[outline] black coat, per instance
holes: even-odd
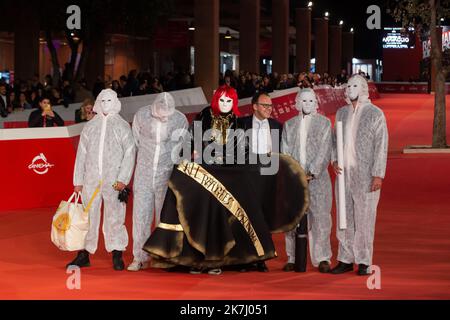
[[[6,96],[6,106],[3,99],[0,95],[0,116],[3,117],[3,118],[8,116],[8,106],[10,102],[9,103],[9,98],[10,97]]]
[[[44,127],[44,118],[42,115],[42,110],[40,109],[32,112],[29,117],[28,124],[29,127]],[[53,112],[55,116],[55,117],[46,116],[45,119],[46,127],[60,126],[64,126],[64,122],[62,118],[54,111]]]

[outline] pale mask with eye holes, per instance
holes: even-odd
[[[114,97],[111,95],[107,93],[105,94],[104,94],[101,100],[101,106],[104,114],[108,114],[112,112],[114,109]]]
[[[357,78],[352,78],[348,81],[347,86],[347,92],[348,98],[352,101],[353,101],[357,100],[361,91],[362,87]]]
[[[224,93],[219,99],[218,105],[221,113],[227,113],[231,111],[233,107],[233,99],[229,97]]]
[[[308,115],[312,113],[315,113],[318,107],[318,105],[316,97],[314,93],[312,92],[307,91],[303,92],[300,92],[299,96],[296,100],[296,106],[297,110],[302,112],[303,114]]]

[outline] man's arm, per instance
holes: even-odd
[[[73,180],[73,184],[75,187],[78,186],[84,186],[85,165],[87,154],[87,148],[88,140],[89,140],[86,132],[86,126],[82,131],[78,147],[75,163]]]
[[[374,148],[372,172],[371,171],[372,177],[377,177],[383,179],[385,176],[386,165],[387,161],[388,145],[388,132],[385,118],[383,113],[375,124],[374,131]]]
[[[140,135],[140,131],[141,129],[138,114],[137,112],[134,116],[132,124],[132,130],[133,136],[135,143],[136,147],[139,147]]]
[[[60,117],[58,113],[54,112],[53,112],[54,114],[54,119],[53,117],[54,124],[55,122],[57,126],[64,126],[64,120]]]
[[[124,153],[122,161],[120,167],[120,171],[118,176],[117,181],[121,182],[127,186],[130,182],[133,171],[135,162],[136,148],[135,143],[131,129],[131,128],[127,127],[127,129],[124,134],[122,138],[122,146]]]
[[[281,153],[291,155],[291,151],[290,140],[287,133],[288,131],[287,125],[288,126],[287,121],[284,126],[284,130],[282,130],[281,147]]]
[[[42,127],[42,116],[40,111],[35,111],[31,113],[29,117],[28,124],[29,127]]]

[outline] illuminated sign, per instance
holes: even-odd
[[[414,48],[415,38],[414,29],[409,29],[407,33],[401,32],[402,28],[384,28],[384,32],[382,41],[384,49],[405,49]]]

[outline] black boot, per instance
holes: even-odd
[[[256,267],[257,267],[257,271],[260,272],[268,272],[269,270],[264,261],[260,261],[262,262],[257,262]]]
[[[73,261],[66,265],[66,269],[67,268],[70,266],[77,266],[81,268],[82,267],[88,267],[90,266],[89,253],[88,251],[84,250],[78,252],[77,256]]]
[[[332,274],[341,274],[347,272],[349,272],[353,270],[353,266],[352,262],[351,264],[344,263],[339,261],[338,265],[334,268],[331,271]]]
[[[122,251],[119,251],[115,250],[111,253],[113,253],[113,266],[114,270],[119,271],[125,270],[124,269],[125,266],[122,258]]]
[[[360,264],[358,266],[358,275],[364,276],[365,275],[370,275],[369,270],[368,271],[369,267],[368,265]]]

